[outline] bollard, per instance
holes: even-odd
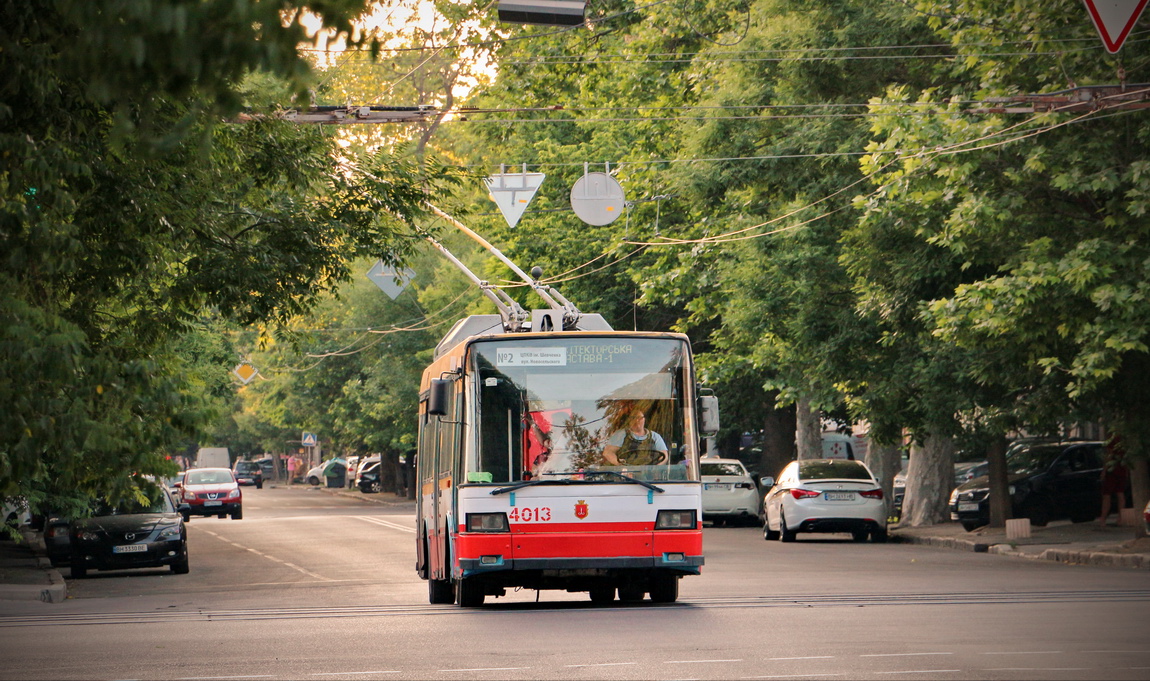
[[[1029,518],[1022,518],[1018,519],[1010,519],[1006,521],[1006,531],[1007,539],[1018,539],[1029,538],[1031,535],[1031,526]]]

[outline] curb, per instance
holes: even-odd
[[[1039,553],[1029,553],[1019,550],[1008,543],[988,543],[950,537],[924,537],[908,536],[891,533],[892,542],[924,545],[934,547],[983,553],[1035,560],[1046,560],[1068,564],[1141,569],[1150,569],[1150,556],[1143,554],[1122,554],[1118,553],[1054,548],[1047,549]]]
[[[41,601],[47,603],[61,603],[67,599],[67,584],[61,573],[53,566],[46,553],[41,534],[33,530],[23,530],[23,542],[31,551],[36,559],[38,569],[43,570],[49,585],[37,584],[6,584],[0,585],[0,601],[27,600]]]

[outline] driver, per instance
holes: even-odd
[[[604,459],[611,465],[649,465],[665,463],[668,459],[668,448],[662,437],[657,433],[646,428],[646,414],[640,409],[635,408],[628,414],[625,428],[619,429],[609,437],[603,452]]]

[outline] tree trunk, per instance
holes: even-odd
[[[903,503],[901,525],[913,527],[934,525],[949,520],[948,502],[954,479],[954,443],[951,438],[938,435],[930,435],[919,449],[915,449],[909,459],[905,494]]]
[[[822,432],[821,413],[816,409],[812,409],[809,399],[801,398],[796,404],[796,432],[797,458],[801,460],[822,458],[822,443],[821,436]]]
[[[897,445],[881,445],[871,442],[868,447],[865,462],[880,484],[883,491],[883,497],[886,502],[887,516],[892,516],[892,505],[894,500],[893,485],[894,478],[901,468],[901,447]]]
[[[777,392],[767,393],[766,407],[763,428],[762,450],[759,470],[761,474],[776,477],[787,464],[796,458],[795,436],[796,430],[796,411],[794,406],[779,408],[774,408]]]
[[[989,509],[990,513],[989,526],[998,528],[1005,527],[1005,522],[1013,517],[1005,455],[1008,445],[1005,435],[994,438],[987,451],[989,491]]]

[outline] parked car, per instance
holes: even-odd
[[[23,498],[17,497],[12,497],[3,499],[2,508],[2,515],[0,515],[0,521],[13,531],[18,530],[21,526],[29,524],[32,519],[26,502]]]
[[[1143,511],[1143,518],[1145,525],[1145,531],[1150,535],[1150,503],[1149,501]]]
[[[1075,441],[1057,443],[1033,442],[1009,449],[1006,456],[1006,465],[1013,518],[1028,518],[1036,526],[1044,526],[1052,520],[1068,518],[1074,522],[1087,522],[1097,517],[1101,495],[1101,473],[1105,444],[1098,441]],[[983,475],[954,488],[949,501],[952,520],[959,521],[966,530],[970,531],[989,524],[989,478]]]
[[[262,489],[264,477],[262,469],[256,461],[236,461],[233,467],[233,474],[238,484],[243,485],[253,485],[258,489]]]
[[[242,493],[231,470],[226,468],[187,469],[182,480],[176,484],[179,488],[180,511],[185,521],[189,521],[191,515],[216,516],[222,519],[229,514],[233,520],[242,519]]]
[[[381,463],[379,457],[371,457],[363,461],[357,476],[356,484],[363,493],[379,493],[382,489]]]
[[[98,505],[92,517],[73,521],[70,530],[70,570],[72,578],[84,578],[90,570],[115,570],[167,566],[174,574],[186,574],[189,570],[186,527],[168,492],[157,485],[152,491],[151,500],[146,503],[128,502],[116,506]]]
[[[273,458],[269,457],[265,457],[257,460],[256,462],[260,467],[264,480],[276,480],[275,469],[275,464]]]
[[[975,478],[988,475],[989,465],[988,461],[977,461],[975,462],[960,462],[955,464],[955,471],[954,486],[957,487]]]
[[[343,458],[336,457],[311,468],[303,479],[309,484],[316,486],[326,482],[328,487],[342,487],[346,476],[347,464]]]
[[[702,519],[719,525],[729,522],[758,523],[759,496],[757,487],[741,461],[736,459],[705,458],[700,461],[700,472],[703,485],[702,502]]]
[[[790,462],[780,473],[777,481],[769,477],[763,479],[764,485],[771,485],[764,499],[764,539],[780,539],[785,542],[794,542],[798,533],[829,533],[850,532],[855,541],[865,541],[869,536],[873,542],[885,542],[888,536],[886,512],[881,486],[862,461],[839,459],[809,459]]]
[[[71,558],[70,526],[71,522],[69,518],[56,514],[47,514],[43,534],[43,539],[47,555],[54,568],[69,565]]]

